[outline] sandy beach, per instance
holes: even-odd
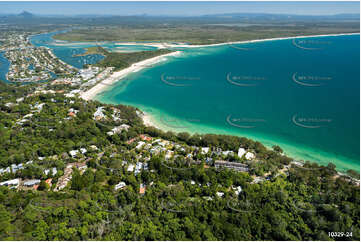
[[[116,43],[119,45],[139,45],[156,47],[160,49],[173,48],[197,48],[206,47],[219,46],[235,44],[242,44],[260,42],[268,41],[292,39],[305,38],[327,37],[332,36],[353,35],[358,35],[361,33],[342,33],[340,34],[336,34],[314,35],[298,36],[290,37],[281,37],[277,38],[259,39],[254,40],[238,41],[220,43],[216,44],[202,45],[180,44],[172,44],[155,42],[143,43],[131,42],[127,42],[121,43],[123,42]]]
[[[90,89],[85,92],[81,93],[79,96],[85,100],[90,100],[94,98],[97,94],[107,89],[111,85],[128,75],[128,74],[139,71],[148,66],[151,65],[158,63],[166,59],[163,57],[176,56],[178,55],[182,52],[180,51],[170,53],[151,58],[132,64],[131,66],[120,71],[115,72],[107,78],[100,82]]]
[[[148,127],[152,126],[160,129],[159,125],[158,125],[153,121],[153,117],[151,115],[144,112],[143,113],[142,118],[144,125]]]
[[[86,100],[90,100],[94,98],[97,94],[107,89],[111,85],[123,78],[127,75],[131,73],[136,72],[148,66],[159,62],[163,60],[167,56],[175,56],[179,55],[182,51],[177,51],[171,53],[155,57],[136,63],[129,67],[120,71],[114,73],[109,77],[96,85],[92,88],[85,92],[80,95],[80,97]],[[207,47],[228,45],[235,44],[262,42],[267,41],[282,40],[304,38],[311,38],[332,36],[353,35],[359,35],[359,33],[346,33],[342,34],[333,34],[319,35],[305,36],[285,37],[253,40],[243,41],[228,42],[216,44],[204,45],[196,45],[178,44],[156,43],[144,43],[130,42],[116,43],[122,45],[138,45],[151,46],[156,47],[160,49],[181,47],[182,48],[194,48]],[[149,114],[143,112],[142,118],[145,125],[160,128],[153,120],[153,117]]]

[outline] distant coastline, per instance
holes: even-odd
[[[279,40],[296,39],[303,38],[307,38],[328,37],[336,36],[351,35],[360,35],[360,33],[342,33],[340,34],[333,34],[315,35],[287,37],[281,37],[262,39],[239,41],[227,42],[215,44],[202,45],[180,44],[170,44],[164,43],[150,42],[146,43],[130,42],[119,42],[116,44],[123,45],[135,45],[135,44],[139,45],[150,46],[159,48],[163,49],[170,48],[195,48],[210,47],[227,45],[236,44],[243,44],[261,42]]]
[[[178,51],[163,55],[162,55],[141,61],[133,64],[129,67],[117,72],[115,72],[108,78],[97,84],[93,87],[80,95],[82,99],[89,100],[94,99],[98,94],[106,90],[111,85],[115,83],[129,74],[135,72],[139,71],[147,66],[160,62],[164,57],[171,56],[175,56],[179,55],[182,51]],[[174,48],[195,48],[210,47],[227,45],[236,44],[241,44],[261,42],[278,40],[282,40],[304,38],[329,37],[335,36],[354,35],[360,35],[360,33],[344,33],[342,34],[337,34],[315,35],[306,36],[284,37],[261,39],[244,41],[228,42],[216,44],[204,45],[180,45],[174,44],[152,43],[145,43],[131,42],[117,43],[124,45],[134,45],[135,43],[139,45],[158,47],[159,49]]]
[[[182,51],[177,51],[171,53],[155,57],[148,59],[135,63],[129,67],[120,71],[114,73],[108,78],[97,84],[93,87],[79,96],[85,100],[90,100],[94,99],[100,93],[104,91],[109,88],[109,86],[115,83],[129,74],[135,72],[139,71],[144,68],[148,65],[154,64],[160,62],[163,57],[171,56],[175,56],[179,55]],[[135,44],[140,45],[151,46],[161,48],[177,48],[175,47],[184,48],[195,48],[210,47],[237,44],[255,43],[260,42],[292,39],[307,38],[328,37],[339,36],[356,35],[360,35],[360,33],[344,33],[340,34],[313,35],[307,36],[283,37],[273,38],[252,40],[244,41],[228,42],[216,44],[204,45],[185,45],[170,44],[156,43],[148,42],[150,43],[127,42],[122,43],[120,42],[117,44],[128,45],[133,45]],[[142,117],[143,121],[146,126],[153,126],[157,128],[161,128],[154,120],[154,118],[149,114],[144,111]]]
[[[305,36],[290,37],[280,38],[267,39],[259,40],[244,41],[238,42],[230,42],[219,44],[215,44],[218,46],[225,45],[233,43],[247,43],[258,42],[276,40],[292,39],[301,38],[310,38],[334,36],[355,35],[359,35],[359,33],[355,33],[349,34],[351,33],[347,33],[345,34],[325,35]],[[154,116],[152,112],[148,113],[146,108],[144,109],[140,107],[139,107],[142,112],[143,110],[143,114],[142,117],[143,121],[146,126],[152,126],[158,128],[162,130],[166,130],[168,128],[163,127],[162,123],[157,121],[156,118],[158,116]],[[202,45],[204,46],[199,46],[201,47],[213,46],[215,45]],[[186,46],[192,48],[198,47],[198,46]],[[102,91],[109,87],[103,87]],[[178,45],[172,45],[174,46],[181,47]],[[130,105],[132,104],[128,104],[126,105]],[[98,99],[101,100],[101,99],[102,98]],[[133,44],[135,43],[130,43]]]

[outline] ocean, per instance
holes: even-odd
[[[181,132],[227,134],[248,137],[261,142],[268,146],[278,145],[290,156],[300,160],[315,162],[322,164],[334,163],[341,172],[350,169],[360,170],[360,136],[360,35],[351,35],[347,36],[339,36],[281,40],[200,48],[183,50],[182,56],[170,58],[154,66],[132,74],[97,96],[98,101],[106,103],[133,105],[151,115],[154,122],[163,129]]]

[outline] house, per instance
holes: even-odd
[[[49,186],[50,188],[52,185],[52,178],[50,178],[46,180],[45,179],[45,184],[46,182]]]
[[[80,152],[83,154],[85,154],[87,151],[88,150],[84,148],[80,148]]]
[[[104,108],[105,107],[98,107],[96,111],[93,115],[93,116],[95,120],[99,120],[104,118],[106,117],[103,112]]]
[[[122,130],[124,130],[129,131],[127,130],[131,127],[130,126],[126,124],[122,124],[122,125],[115,127],[110,131],[106,133],[110,136],[111,136],[115,134],[118,134],[122,132]]]
[[[23,164],[21,163],[17,165],[16,164],[12,164],[11,167],[12,172],[15,173],[16,173],[17,170],[24,169]]]
[[[45,169],[44,172],[45,175],[48,175],[50,172],[51,171],[53,176],[57,174],[57,169],[58,168],[54,167],[50,170],[51,169]]]
[[[13,107],[15,104],[13,103],[9,103],[11,102],[5,104],[5,106],[9,108]]]
[[[120,131],[124,130],[129,131],[127,130],[131,127],[130,126],[126,124],[123,124],[117,127]]]
[[[227,168],[232,169],[238,171],[244,172],[248,172],[249,170],[248,166],[244,164],[235,162],[231,162],[219,160],[216,160],[215,163],[215,167],[218,168]]]
[[[87,166],[85,162],[84,163],[80,163],[76,164],[76,166],[79,170],[81,174],[87,169]]]
[[[35,110],[36,108],[38,112],[42,112],[40,111],[42,110],[44,105],[46,104],[44,103],[40,103],[42,104],[37,104],[34,106]]]
[[[161,139],[157,139],[152,142],[154,145],[154,143],[158,143],[162,141]]]
[[[150,141],[153,139],[150,137],[142,134],[138,136],[144,141]]]
[[[79,152],[79,150],[72,150],[68,153],[70,154],[72,158],[75,158]]]
[[[165,156],[165,160],[166,158],[167,160],[171,158],[173,156],[174,152],[175,151],[167,150],[167,152]]]
[[[169,144],[169,141],[164,141],[166,140],[159,142],[158,142],[160,146],[164,147]]]
[[[32,187],[36,185],[40,184],[41,181],[38,179],[34,179],[30,180],[24,181],[23,185],[28,187]]]
[[[223,197],[224,195],[224,193],[222,192],[216,192],[216,195],[219,197]]]
[[[140,173],[143,166],[143,164],[139,162],[137,162],[136,165],[135,171],[135,175],[138,175]]]
[[[136,149],[140,150],[139,149],[145,144],[145,142],[141,141],[139,141],[136,147]]]
[[[231,155],[233,155],[233,151],[224,151],[223,150],[222,155],[226,156]]]
[[[23,119],[30,117],[32,117],[34,115],[30,113],[22,117],[25,118]]]
[[[18,187],[20,183],[20,178],[15,178],[17,179],[14,179],[6,181],[0,183],[0,186],[10,186],[10,188],[18,188]]]
[[[238,196],[242,191],[242,187],[241,186],[235,187],[232,186],[232,189],[235,190],[235,194]]]
[[[247,152],[245,156],[245,157],[247,160],[251,160],[255,158],[255,155],[253,153],[249,152]]]
[[[22,97],[17,99],[16,100],[17,104],[18,103],[23,101],[24,99],[24,97]]]
[[[201,150],[201,154],[207,154],[208,153],[210,148],[208,147],[202,147]]]
[[[246,152],[246,150],[245,149],[240,147],[238,151],[238,155],[241,159],[243,156]]]
[[[137,162],[136,165],[136,169],[140,170],[141,168],[142,170],[143,164],[144,163],[139,162]]]
[[[140,183],[139,194],[145,194],[146,188],[146,186],[142,183],[141,185]]]
[[[114,190],[117,190],[125,188],[126,186],[125,182],[121,182],[117,184],[116,183]]]
[[[134,165],[132,164],[130,164],[127,169],[128,172],[133,172],[134,170]]]
[[[129,144],[133,143],[136,139],[137,138],[133,138],[129,140],[128,139],[127,144]]]

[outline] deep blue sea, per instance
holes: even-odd
[[[130,75],[123,81],[116,84],[107,91],[100,94],[96,99],[108,103],[122,103],[136,106],[150,114],[157,125],[168,130],[204,133],[208,132],[230,134],[249,137],[262,142],[269,146],[277,144],[288,154],[296,158],[325,164],[332,162],[341,170],[351,169],[359,170],[360,164],[360,136],[360,35],[343,36],[308,38],[293,40],[281,40],[184,50],[181,56],[168,58],[166,62],[160,63],[155,66]]]

